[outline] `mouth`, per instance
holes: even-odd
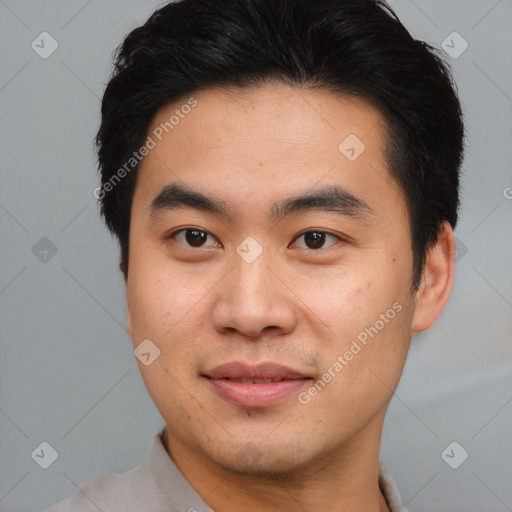
[[[231,362],[223,364],[203,373],[201,377],[205,378],[212,389],[217,395],[231,403],[244,408],[266,408],[281,403],[289,396],[297,393],[312,380],[312,377],[285,366],[270,362],[262,363],[255,366],[240,362]]]
[[[220,380],[220,379],[232,382],[239,382],[245,384],[267,384],[285,381],[286,380],[300,380],[300,378],[289,379],[285,378],[281,379],[276,379],[254,378],[255,379],[248,378],[221,378],[215,380]]]

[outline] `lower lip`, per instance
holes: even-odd
[[[208,378],[208,380],[215,391],[224,398],[239,406],[249,408],[262,408],[271,406],[277,404],[290,395],[298,393],[309,381],[309,379],[304,379],[284,380],[279,382],[258,384],[254,383],[244,383],[222,379],[212,379]]]

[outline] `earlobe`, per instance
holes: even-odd
[[[416,304],[411,328],[415,332],[425,331],[430,328],[435,322],[448,302],[453,287],[455,260],[455,244],[453,231],[449,223],[445,221],[440,229],[436,243],[427,253],[426,262],[421,283],[416,295]]]

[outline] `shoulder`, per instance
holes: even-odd
[[[157,510],[162,498],[161,492],[155,482],[146,462],[130,470],[118,473],[106,473],[99,475],[82,487],[69,497],[47,509],[43,512],[99,512],[118,512],[122,510],[126,512],[139,512],[150,505],[152,510]]]

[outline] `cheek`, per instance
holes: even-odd
[[[136,268],[130,276],[127,286],[127,298],[133,329],[134,344],[138,339],[150,338],[158,344],[164,344],[177,333],[194,330],[200,322],[194,321],[199,313],[202,294],[202,287],[181,272],[173,272],[171,276],[154,266],[146,271]]]
[[[338,335],[335,343],[324,351],[323,366],[320,377],[299,397],[300,403],[306,405],[311,417],[325,418],[325,427],[330,428],[334,425],[342,429],[350,425],[356,428],[362,428],[376,415],[386,409],[392,397],[392,392],[397,386],[401,376],[410,341],[410,333],[408,327],[410,313],[405,305],[396,301],[388,308],[376,308],[376,314],[368,316],[373,320],[366,322],[362,317],[357,305],[351,310],[360,315],[346,321],[351,325],[338,324]]]
[[[200,311],[202,293],[190,284],[190,277],[176,272],[171,276],[154,265],[134,268],[127,284],[127,296],[133,331],[132,338],[135,349],[144,339],[149,339],[158,347],[160,354],[149,366],[139,364],[140,373],[150,394],[161,411],[164,407],[181,408],[180,402],[186,402],[187,394],[182,396],[180,383],[187,381],[194,375],[193,355],[198,349],[197,345],[200,338],[198,331],[204,323],[199,317],[204,317],[205,311]]]
[[[341,272],[335,272],[331,270],[328,276],[319,275],[302,280],[303,284],[297,294],[311,311],[336,334],[344,335],[353,334],[357,331],[378,320],[380,314],[392,307],[393,303],[399,299],[401,295],[399,283],[388,272],[386,280],[381,277],[386,274],[372,268],[362,269],[345,269]],[[294,283],[301,282],[294,279]]]
[[[338,376],[334,380],[339,384],[360,381],[360,390],[370,385],[377,378],[368,371],[373,370],[384,379],[393,382],[399,377],[401,366],[405,360],[411,336],[410,327],[411,318],[410,299],[407,295],[407,288],[399,276],[390,269],[384,273],[372,272],[369,267],[364,273],[348,275],[333,275],[331,279],[320,281],[323,285],[316,288],[305,287],[302,292],[310,301],[307,305],[315,314],[309,313],[312,322],[327,326],[322,343],[322,350],[324,371],[330,370]],[[338,359],[342,355],[341,363],[332,368]]]

